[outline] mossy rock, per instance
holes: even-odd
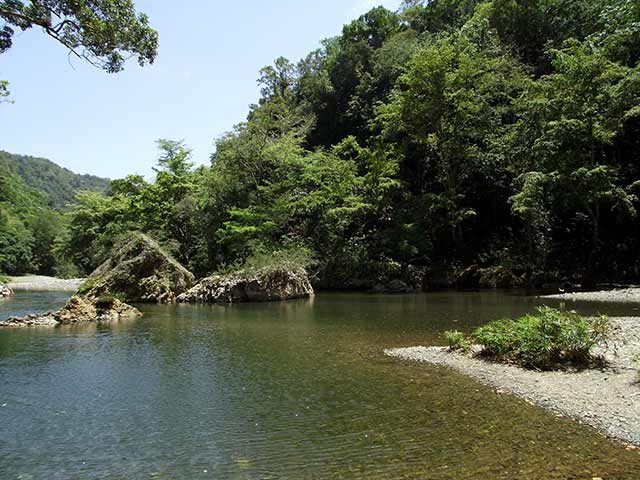
[[[178,302],[193,303],[226,303],[249,302],[262,302],[277,301],[308,297],[314,294],[307,272],[304,268],[283,267],[277,268],[270,267],[250,272],[240,271],[225,275],[217,275],[203,279],[195,286],[187,292],[178,297]]]
[[[0,327],[15,327],[46,326],[67,325],[93,322],[116,321],[128,318],[134,318],[142,315],[139,310],[111,296],[105,295],[98,298],[94,298],[81,295],[75,295],[58,311],[41,314],[28,315],[24,317],[11,317],[0,323]]]
[[[115,248],[111,257],[96,269],[80,287],[78,293],[97,298],[107,295],[113,296],[125,302],[154,303],[170,303],[175,301],[176,297],[193,286],[196,277],[167,253],[152,239],[144,234],[136,232],[132,234]]]

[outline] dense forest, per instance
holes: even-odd
[[[52,275],[70,276],[79,272],[72,262],[65,261],[56,248],[56,241],[66,229],[66,218],[64,212],[70,209],[77,193],[81,191],[91,190],[105,194],[109,188],[109,180],[88,175],[78,175],[46,159],[12,154],[0,150],[0,272],[16,274],[20,273],[35,272]]]
[[[88,273],[105,259],[114,242],[128,230],[150,232],[198,276],[235,265],[256,254],[289,255],[313,266],[319,285],[328,288],[366,288],[395,278],[417,287],[445,285],[468,265],[502,266],[525,278],[530,285],[567,281],[589,286],[598,281],[637,281],[640,277],[640,222],[637,217],[640,184],[640,4],[633,0],[433,0],[429,2],[406,0],[397,13],[378,6],[344,27],[340,36],[324,40],[321,47],[296,63],[281,57],[258,73],[261,96],[244,122],[218,140],[209,167],[194,168],[187,145],[162,139],[155,179],[148,181],[136,175],[112,181],[108,193],[81,191],[54,239],[56,256],[66,263],[56,271]],[[7,177],[12,197],[3,192],[5,205],[24,195],[39,203],[16,179]],[[28,264],[3,262],[0,268],[12,274],[26,269]],[[15,234],[12,248],[20,250],[20,236]],[[47,263],[40,259],[32,264],[42,270]],[[3,229],[17,228],[5,219]]]
[[[29,156],[12,154],[4,151],[0,151],[0,164],[3,172],[9,169],[19,176],[27,186],[45,192],[47,196],[47,202],[53,209],[64,210],[75,202],[76,193],[81,190],[90,190],[107,194],[109,187],[109,180],[101,177],[77,174],[67,169],[62,167],[47,159]]]

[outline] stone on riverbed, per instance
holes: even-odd
[[[193,274],[186,269],[162,249],[156,242],[146,235],[141,233],[133,233],[115,249],[111,258],[98,267],[80,287],[78,292],[96,298],[105,295],[112,295],[128,302],[155,303],[169,303],[174,302],[177,296],[192,287],[195,282]]]
[[[142,315],[139,310],[112,297],[93,298],[75,295],[58,311],[39,314],[28,315],[24,317],[12,317],[0,323],[0,327],[45,326],[51,326],[104,321],[115,321],[127,318],[134,318]]]
[[[314,292],[305,268],[271,267],[251,272],[240,271],[226,275],[217,275],[203,279],[198,284],[182,295],[178,296],[177,301],[187,303],[225,303],[248,302],[260,302],[277,301],[310,297]]]
[[[12,295],[12,291],[8,286],[1,282],[0,283],[0,298],[4,298],[8,297]]]

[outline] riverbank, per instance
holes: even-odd
[[[75,292],[84,279],[61,279],[45,276],[26,276],[22,277],[13,277],[6,283],[13,291],[64,291]]]
[[[629,288],[588,292],[582,292],[566,293],[542,296],[539,298],[554,299],[572,301],[614,302],[617,303],[640,303],[640,288],[634,287],[633,288]]]
[[[385,354],[400,359],[427,363],[449,367],[461,373],[472,377],[497,389],[498,393],[509,392],[527,401],[562,415],[569,416],[594,427],[611,437],[636,446],[640,446],[640,385],[636,384],[637,368],[633,357],[640,352],[640,317],[611,318],[616,336],[609,345],[598,349],[597,353],[604,356],[608,367],[596,370],[541,372],[493,362],[456,352],[451,352],[445,347],[411,347],[385,350]]]

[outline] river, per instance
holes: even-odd
[[[383,356],[383,348],[442,343],[439,332],[452,327],[466,331],[491,319],[530,312],[540,301],[522,294],[494,292],[476,293],[448,292],[397,296],[321,292],[314,299],[283,303],[224,306],[139,306],[145,317],[120,323],[68,327],[0,330],[0,479],[303,479],[307,478],[538,479],[640,479],[640,454],[604,438],[595,430],[495,391],[448,369],[403,363]],[[14,298],[0,302],[0,318],[58,307],[69,294],[56,292],[18,292]],[[635,307],[578,304],[579,312],[639,315]]]

